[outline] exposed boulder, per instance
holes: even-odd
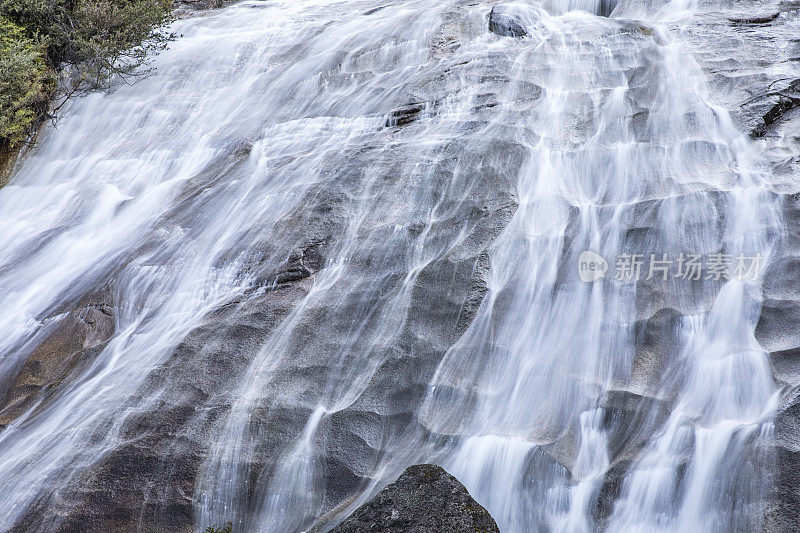
[[[437,465],[423,464],[409,467],[398,479],[357,510],[343,522],[333,529],[331,533],[358,533],[372,531],[391,533],[409,532],[422,533],[499,532],[496,523],[486,510],[471,497],[466,489],[459,481]]]
[[[524,37],[528,33],[518,14],[507,6],[496,6],[492,8],[489,17],[489,30],[494,33],[502,36],[517,37]]]

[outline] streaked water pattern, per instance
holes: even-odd
[[[593,249],[611,262],[622,253],[761,255],[767,264],[782,223],[756,150],[706,92],[703,73],[663,21],[679,26],[693,6],[672,2],[630,21],[597,16],[614,6],[588,2],[507,4],[529,31],[525,38],[500,37],[487,31],[491,3],[438,0],[385,2],[319,0],[243,2],[175,23],[179,38],[155,60],[157,74],[133,85],[72,101],[57,128],[48,127],[0,194],[0,380],[8,387],[29,355],[81,297],[113,279],[114,333],[100,353],[51,396],[42,396],[0,432],[0,529],[10,529],[34,505],[82,478],[103,455],[121,445],[125,421],[171,397],[170,387],[145,396],[140,392],[185,337],[221,306],[275,285],[258,277],[251,264],[279,265],[298,244],[286,227],[316,195],[339,193],[335,236],[309,288],[270,332],[238,380],[228,409],[211,431],[192,497],[195,528],[231,521],[243,531],[297,531],[334,524],[411,464],[436,461],[457,476],[505,531],[751,531],[756,529],[768,471],[775,387],[766,355],[752,335],[760,312],[760,280],[617,280],[611,275],[590,284],[579,281],[576,266],[580,252]],[[473,315],[442,350],[425,387],[415,391],[413,423],[393,427],[390,438],[366,446],[375,452],[349,500],[327,495],[323,425],[363,402],[373,382],[403,350],[410,327],[454,330],[456,324],[436,324],[436,299],[429,301],[430,318],[417,318],[419,296],[433,281],[425,275],[433,266],[454,260],[473,261],[482,287]],[[262,464],[256,458],[264,430],[256,418],[275,406],[303,406],[296,434]],[[462,217],[483,194],[500,214],[487,236]],[[642,327],[666,315],[659,339],[643,338]],[[304,370],[324,367],[312,388],[303,388]],[[624,473],[611,496],[608,481],[619,468]],[[391,118],[410,104],[409,124]],[[510,191],[494,199],[491,189]]]

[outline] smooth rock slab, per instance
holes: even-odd
[[[410,532],[419,533],[479,533],[499,532],[497,525],[488,512],[470,496],[467,490],[459,481],[437,465],[423,464],[409,467],[396,481],[384,489],[376,496],[358,509],[342,523],[333,529],[331,533],[385,532],[390,533]]]

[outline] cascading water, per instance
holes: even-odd
[[[438,462],[459,478],[505,531],[753,531],[766,488],[775,391],[768,360],[752,334],[759,316],[761,277],[783,227],[775,200],[762,186],[767,177],[749,141],[705,92],[702,72],[662,20],[680,21],[686,6],[667,4],[637,21],[606,18],[612,4],[507,3],[507,12],[527,29],[524,37],[497,36],[486,29],[491,4],[450,0],[386,2],[248,2],[174,24],[181,37],[156,60],[157,74],[134,85],[72,101],[57,129],[49,127],[0,194],[0,382],[6,391],[0,424],[0,530],[64,531],[102,489],[94,480],[115,475],[134,486],[132,529],[146,529],[178,507],[197,528],[230,521],[243,531],[297,531],[333,525],[411,463]],[[113,330],[42,386],[20,378],[74,310],[104,287]],[[720,255],[760,259],[762,268],[738,279],[680,276],[678,257]],[[589,250],[608,260],[606,276],[587,282],[578,276],[579,258]],[[114,468],[126,454],[144,454],[153,449],[143,473]],[[615,275],[618,258],[641,257],[641,275]],[[647,276],[651,260],[668,258],[672,268]],[[159,521],[159,531],[186,527]]]

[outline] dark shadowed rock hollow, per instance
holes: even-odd
[[[437,465],[424,464],[408,467],[400,477],[371,500],[359,508],[343,522],[333,529],[330,533],[351,533],[374,532],[398,533],[403,532],[428,533],[482,533],[499,532],[497,525],[488,512],[472,498],[464,486],[454,477]]]

